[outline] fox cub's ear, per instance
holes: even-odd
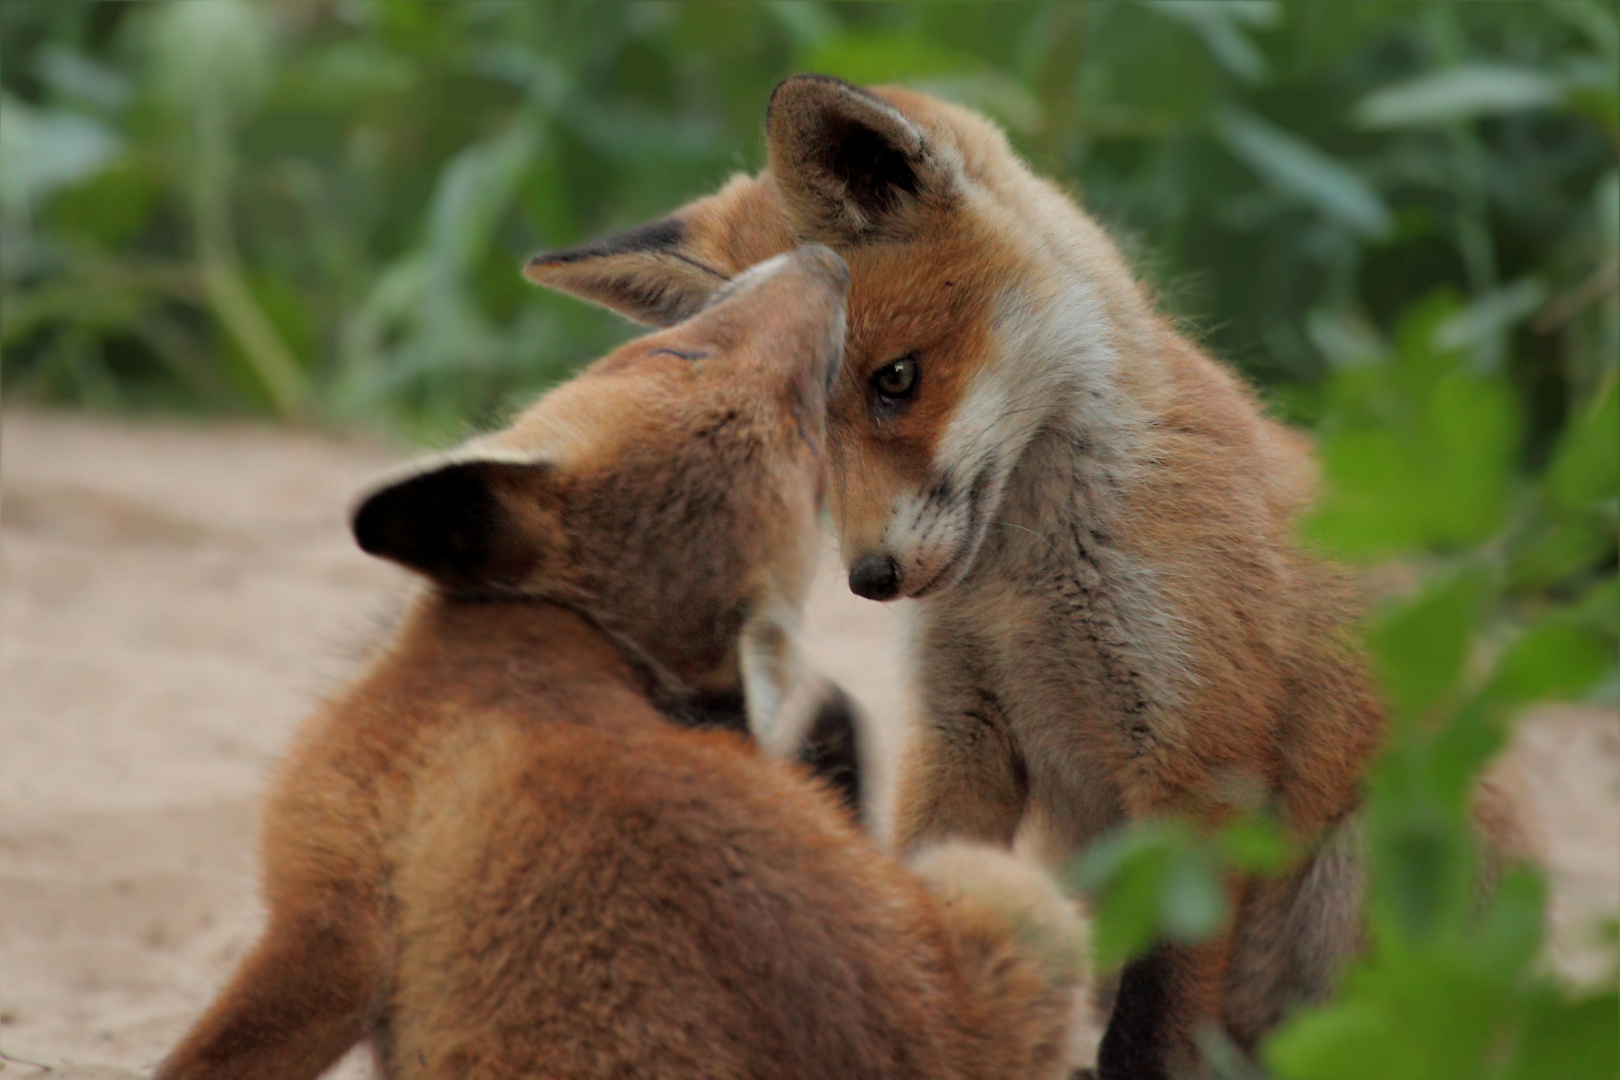
[[[781,82],[772,93],[766,120],[770,168],[797,238],[836,245],[904,236],[920,207],[947,203],[953,196],[960,170],[951,149],[935,145],[907,116],[875,95],[841,80],[819,75],[797,75]]]
[[[452,588],[511,587],[534,577],[560,542],[551,469],[546,465],[475,459],[443,465],[378,489],[361,500],[351,517],[352,532],[362,551],[397,562]]]
[[[726,283],[726,276],[688,251],[686,224],[672,216],[578,248],[534,256],[525,267],[525,276],[533,282],[556,288],[609,308],[638,322],[659,327],[672,326],[697,312],[713,292]]]

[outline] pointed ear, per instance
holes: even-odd
[[[550,467],[544,464],[473,460],[439,466],[381,488],[362,499],[352,515],[351,530],[362,551],[399,563],[452,588],[512,586],[534,577],[561,543]]]
[[[951,148],[938,146],[910,119],[876,95],[838,79],[817,75],[798,75],[781,82],[772,93],[766,121],[770,168],[797,238],[837,245],[906,234],[920,209],[952,201],[961,171]]]
[[[728,279],[726,274],[695,255],[691,248],[688,225],[675,216],[574,249],[537,255],[528,262],[524,274],[531,282],[552,287],[609,308],[636,321],[665,328],[683,320],[701,308],[708,297]]]

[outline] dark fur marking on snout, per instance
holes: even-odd
[[[704,350],[685,351],[668,347],[659,347],[650,351],[648,356],[667,355],[688,361],[695,361],[709,358],[711,354]]]
[[[926,595],[935,585],[953,573],[961,562],[966,558],[975,538],[982,533],[985,524],[980,520],[983,504],[998,460],[994,453],[986,453],[968,491],[968,527],[961,543],[942,567],[926,583],[910,595],[917,597]],[[947,474],[931,489],[928,498],[930,504],[942,484],[955,484],[954,478]]]

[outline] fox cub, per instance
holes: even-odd
[[[851,267],[846,360],[829,397],[831,500],[853,591],[873,599],[915,598],[922,719],[901,782],[897,827],[902,851],[949,836],[1008,844],[1027,827],[1064,859],[1122,821],[1175,812],[1214,826],[1241,809],[1275,813],[1313,854],[1287,879],[1233,882],[1233,919],[1219,939],[1190,948],[1167,943],[1125,971],[1099,1060],[1102,1077],[1138,1079],[1197,1073],[1199,1032],[1212,1029],[1248,1048],[1294,1004],[1323,995],[1359,939],[1361,874],[1353,823],[1364,769],[1382,737],[1383,713],[1347,630],[1352,611],[1344,579],[1295,545],[1292,521],[1309,496],[1313,476],[1305,439],[1266,419],[1253,394],[1159,315],[1104,232],[1052,183],[1033,175],[994,126],[973,112],[898,88],[862,89],[824,76],[795,76],[776,88],[766,118],[769,168],[619,238],[531,260],[529,277],[657,325],[679,319],[741,268],[805,241],[831,244]]]
[[[305,726],[270,796],[262,848],[269,928],[218,1000],[158,1071],[162,1080],[313,1078],[359,1040],[371,1039],[382,1074],[395,1078],[638,1077],[1048,1077],[1062,1074],[1070,1018],[1084,978],[1085,933],[1067,900],[1039,873],[994,850],[947,844],[918,855],[911,871],[873,849],[826,786],[756,752],[727,716],[768,717],[796,678],[792,627],[814,566],[823,470],[825,393],[842,351],[847,269],[827,248],[806,247],[738,277],[684,324],[629,343],[545,397],[511,426],[365,498],[352,522],[362,548],[422,572],[433,581],[375,667]]]

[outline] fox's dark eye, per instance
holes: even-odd
[[[909,397],[915,392],[920,368],[916,354],[908,354],[875,370],[870,377],[870,384],[882,398],[895,402]]]

